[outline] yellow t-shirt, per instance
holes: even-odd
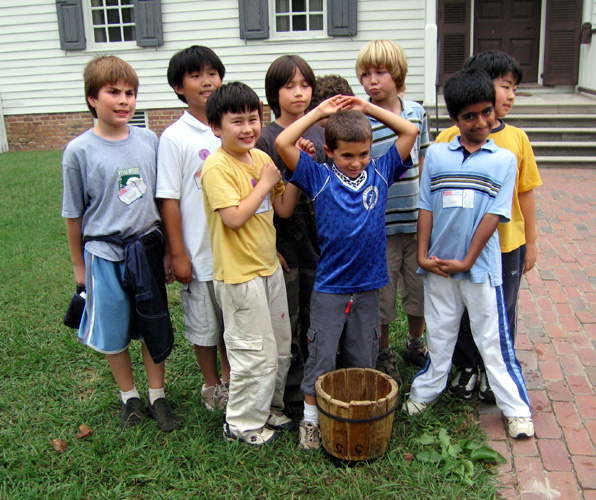
[[[524,221],[519,202],[518,193],[527,192],[542,184],[532,148],[526,133],[517,127],[501,123],[488,137],[494,140],[495,144],[514,153],[517,160],[517,172],[513,198],[512,211],[510,222],[498,224],[498,229],[501,252],[506,253],[513,251],[526,243]],[[450,142],[459,135],[459,130],[455,125],[437,135],[435,142]]]
[[[276,233],[273,224],[273,199],[283,194],[285,187],[281,180],[271,191],[270,197],[266,197],[256,213],[239,230],[232,230],[224,224],[217,210],[238,205],[251,192],[258,181],[264,164],[272,161],[266,153],[256,149],[250,151],[254,165],[249,165],[238,160],[227,153],[220,147],[206,158],[202,173],[201,180],[203,191],[203,202],[211,239],[213,255],[214,279],[227,283],[234,284],[246,282],[258,276],[271,276],[279,266],[276,250]]]

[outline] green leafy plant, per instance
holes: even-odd
[[[440,428],[437,437],[426,432],[419,437],[413,439],[413,442],[425,447],[434,446],[435,448],[417,453],[416,458],[423,462],[431,462],[441,466],[446,476],[450,476],[459,480],[468,485],[473,484],[472,478],[477,471],[474,466],[474,461],[481,461],[486,463],[499,464],[506,463],[506,459],[498,452],[486,445],[470,439],[461,439],[454,443],[449,436],[445,428]],[[437,445],[440,450],[436,451]]]

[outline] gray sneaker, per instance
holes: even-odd
[[[220,385],[207,387],[203,384],[201,391],[201,398],[204,405],[209,411],[214,411],[225,412],[229,397],[229,393],[228,386],[224,383],[218,384]]]
[[[278,433],[266,427],[259,429],[242,433],[237,435],[233,432],[231,430],[227,421],[223,426],[223,436],[229,443],[238,440],[252,446],[261,446],[272,442],[279,437]]]
[[[394,379],[400,385],[402,380],[397,364],[397,359],[395,353],[391,347],[384,349],[380,349],[378,355],[375,368],[379,371],[388,375]]]
[[[280,410],[275,409],[271,409],[270,414],[268,418],[266,423],[267,427],[272,429],[281,431],[294,429],[296,424],[293,420],[288,417]]]
[[[311,453],[318,451],[320,447],[321,442],[320,425],[307,421],[302,421],[299,430],[299,447],[302,452]]]
[[[404,348],[403,357],[411,363],[420,367],[424,367],[426,361],[428,350],[422,337],[419,341],[407,342]]]

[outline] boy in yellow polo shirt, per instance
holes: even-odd
[[[518,128],[506,124],[502,121],[514,104],[515,92],[522,79],[522,70],[516,60],[501,51],[494,50],[480,53],[468,59],[464,64],[465,68],[476,67],[485,70],[494,81],[496,92],[495,114],[498,119],[489,136],[498,146],[513,152],[517,160],[517,169],[512,208],[511,222],[498,224],[498,229],[502,258],[503,287],[510,331],[514,342],[517,328],[517,304],[522,275],[534,268],[537,256],[534,189],[542,184],[531,145],[525,132]],[[495,400],[483,367],[481,357],[472,337],[467,313],[463,316],[453,360],[457,370],[450,387],[451,394],[469,400],[477,386],[479,399],[493,403]],[[453,126],[439,134],[435,142],[449,142],[459,135],[458,127]]]

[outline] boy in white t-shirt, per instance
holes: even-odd
[[[171,58],[168,69],[168,81],[180,100],[187,104],[188,108],[181,117],[164,131],[161,137],[158,154],[157,197],[162,199],[162,215],[172,258],[169,281],[177,280],[182,283],[181,298],[183,308],[186,339],[194,345],[196,358],[204,379],[201,391],[202,402],[208,410],[224,411],[227,403],[230,369],[223,340],[223,326],[222,313],[215,299],[213,288],[213,266],[210,239],[203,207],[201,180],[204,161],[208,155],[220,146],[220,140],[215,136],[207,123],[205,108],[209,94],[222,85],[225,69],[218,56],[209,48],[201,46],[191,46],[177,53]],[[220,353],[221,379],[218,372],[217,358],[218,345]]]

